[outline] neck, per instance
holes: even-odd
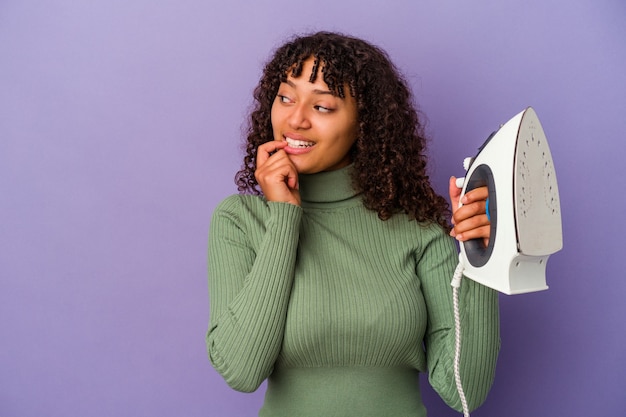
[[[351,204],[356,200],[361,200],[355,198],[359,194],[354,187],[352,183],[353,166],[351,165],[340,169],[313,174],[300,174],[299,179],[301,198],[304,206],[311,206],[333,204]]]

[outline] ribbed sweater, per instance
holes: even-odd
[[[451,279],[459,257],[453,240],[439,225],[419,223],[400,213],[383,222],[376,212],[366,209],[350,182],[350,167],[335,171],[299,177],[302,207],[285,203],[269,202],[258,196],[236,195],[225,198],[214,211],[209,234],[209,274],[210,322],[206,340],[210,361],[231,387],[244,392],[255,391],[264,380],[268,379],[265,401],[259,416],[377,416],[426,416],[426,411],[420,397],[418,372],[428,372],[430,384],[452,408],[462,409],[453,376],[454,332]],[[466,278],[460,289],[462,332],[461,374],[467,400],[472,410],[483,402],[493,381],[499,344],[499,321],[497,293]]]

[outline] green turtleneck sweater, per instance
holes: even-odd
[[[420,398],[418,372],[429,372],[429,383],[451,407],[462,409],[453,376],[454,332],[451,280],[458,258],[454,242],[438,225],[417,223],[401,213],[384,222],[363,206],[360,196],[350,187],[349,168],[299,177],[302,207],[286,203],[268,202],[258,196],[234,195],[224,200],[214,211],[210,229],[209,260],[210,325],[207,335],[207,349],[213,366],[235,390],[254,392],[267,377],[268,383],[265,401],[259,416],[395,416],[426,416],[426,411]],[[470,280],[464,279],[460,291],[462,334],[461,374],[467,401],[472,409],[481,404],[492,384],[499,345],[497,293]]]

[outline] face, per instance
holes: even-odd
[[[356,139],[358,130],[356,100],[347,93],[344,99],[332,94],[320,75],[313,84],[308,80],[313,67],[313,58],[304,62],[301,77],[295,78],[289,75],[285,83],[281,83],[271,111],[271,121],[273,129],[274,140],[287,142],[288,146],[284,148],[299,173],[308,174],[334,170],[347,166],[350,162],[349,151]]]

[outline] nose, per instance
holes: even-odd
[[[291,108],[292,110],[288,118],[288,123],[290,128],[295,129],[307,129],[311,127],[311,122],[309,116],[309,112],[306,107],[302,104],[298,103]]]

